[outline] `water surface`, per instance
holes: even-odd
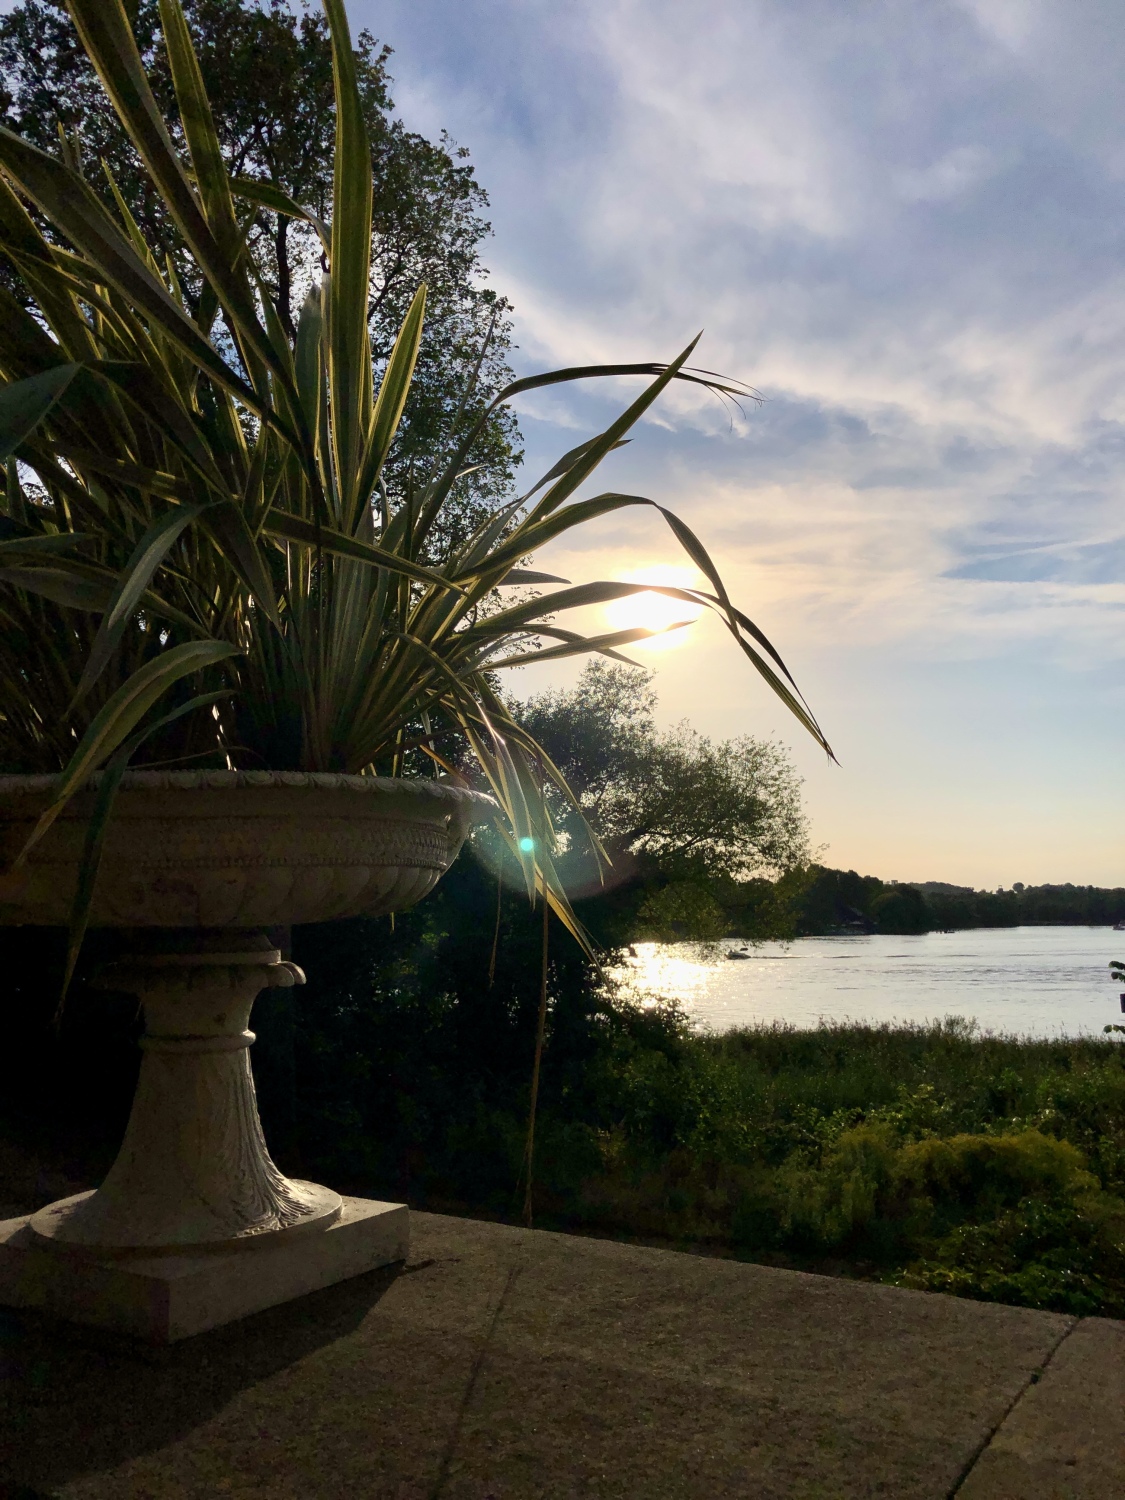
[[[1119,986],[1109,977],[1108,960],[1125,957],[1125,934],[1106,927],[1027,927],[907,936],[857,936],[799,939],[789,944],[769,943],[749,950],[748,960],[728,960],[726,953],[740,944],[641,944],[620,974],[638,994],[654,994],[679,1001],[695,1024],[717,1031],[758,1023],[786,1022],[798,1027],[814,1027],[822,1021],[926,1022],[956,1015],[975,1020],[982,1030],[1039,1037],[1100,1033],[1107,1022],[1123,1022],[1118,1003]]]

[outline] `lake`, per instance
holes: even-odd
[[[1125,934],[1107,927],[1031,927],[982,929],[914,936],[863,935],[801,939],[749,948],[750,958],[738,962],[725,957],[736,941],[713,944],[636,944],[636,956],[615,972],[638,995],[655,995],[679,1001],[694,1025],[716,1031],[760,1023],[785,1022],[804,1029],[824,1022],[926,1022],[954,1015],[975,1020],[983,1031],[1039,1037],[1101,1033],[1104,1024],[1122,1021],[1118,999],[1120,986],[1109,977],[1108,961],[1125,957]]]

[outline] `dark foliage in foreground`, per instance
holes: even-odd
[[[812,1032],[770,1027],[713,1037],[693,1035],[671,1010],[628,1003],[592,971],[572,942],[552,932],[551,1017],[541,1088],[535,1171],[536,1224],[680,1245],[1036,1307],[1125,1317],[1125,1050],[1110,1040],[1029,1042],[978,1035],[963,1021],[928,1028],[826,1027]],[[266,992],[251,1022],[260,1036],[253,1054],[268,1138],[283,1167],[348,1189],[441,1209],[517,1219],[538,986],[540,921],[517,892],[505,895],[494,985],[487,980],[497,906],[495,880],[464,856],[430,899],[395,921],[328,924],[295,933],[294,955],[310,974],[305,990]],[[135,1004],[85,988],[74,996],[59,1049],[49,1043],[50,992],[42,984],[43,934],[4,934],[9,1008],[18,1032],[2,1066],[6,1114],[23,1135],[48,1133],[84,1173],[105,1167],[120,1137],[134,1074]]]

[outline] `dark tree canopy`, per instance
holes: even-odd
[[[683,724],[661,733],[654,723],[655,696],[650,673],[596,659],[588,664],[573,691],[545,693],[524,704],[518,715],[566,777],[587,817],[617,863],[638,861],[673,878],[688,876],[745,878],[780,874],[808,860],[807,827],[800,800],[800,784],[783,746],[746,736],[716,744]],[[558,809],[563,828],[576,833],[574,817]]]
[[[485,285],[480,247],[489,233],[486,198],[464,151],[445,136],[435,145],[394,118],[387,63],[391,50],[365,31],[356,39],[356,65],[373,160],[374,202],[370,328],[376,356],[386,355],[419,282],[428,283],[428,325],[390,486],[402,481],[404,465],[422,464],[454,431],[468,425],[486,399],[510,379],[508,303]],[[231,174],[273,184],[323,219],[330,207],[335,106],[327,26],[318,11],[274,0],[182,0]],[[172,255],[190,296],[194,288],[176,233],[100,85],[60,0],[26,0],[0,21],[0,82],[3,123],[47,151],[77,151],[90,182],[112,203],[104,161],[150,245]],[[283,323],[289,328],[311,281],[320,274],[319,247],[310,227],[258,208],[248,233],[255,260]],[[499,413],[472,455],[479,468],[466,480],[457,526],[506,497],[519,456],[515,418]],[[158,103],[176,129],[175,100],[160,31],[157,0],[139,0],[133,9],[135,31]],[[491,326],[492,332],[475,397],[458,417],[460,398]]]

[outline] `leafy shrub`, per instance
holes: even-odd
[[[1031,1130],[1009,1135],[957,1135],[948,1139],[933,1138],[908,1144],[900,1151],[896,1165],[896,1188],[919,1233],[933,1233],[970,1220],[995,1217],[1026,1200],[1069,1201],[1098,1190],[1098,1181],[1087,1169],[1084,1156],[1074,1145]]]
[[[1082,1315],[1099,1313],[1125,1317],[1125,1204],[1119,1199],[1097,1194],[1070,1202],[1050,1202],[1027,1197],[987,1223],[962,1225],[941,1239],[929,1254],[887,1278],[895,1284]]]
[[[869,1238],[875,1222],[885,1216],[882,1210],[895,1181],[897,1149],[890,1129],[881,1125],[862,1125],[842,1133],[823,1155],[816,1168],[787,1163],[778,1171],[780,1241],[799,1249],[832,1249]]]

